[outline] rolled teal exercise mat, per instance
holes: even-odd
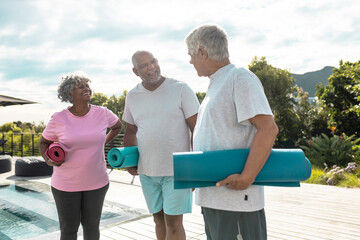
[[[173,154],[174,168],[174,185],[175,189],[192,188],[215,186],[218,181],[225,179],[229,175],[242,172],[249,153],[249,149],[235,149],[231,150],[208,151],[204,152],[182,152]],[[255,180],[253,184],[257,185],[272,186],[278,186],[293,187],[300,186],[300,182],[309,178],[311,174],[311,164],[301,149],[272,149],[269,158]]]
[[[132,167],[137,166],[138,162],[139,154],[137,145],[132,147],[127,147],[113,148],[108,152],[107,156],[107,160],[111,167],[115,168],[119,168]]]

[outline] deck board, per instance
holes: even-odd
[[[267,221],[268,235],[268,240],[322,240],[336,240],[340,239],[347,240],[355,240],[360,239],[360,189],[352,189],[306,184],[302,184],[301,188],[288,188],[266,187],[265,194],[265,200],[266,204],[265,209]],[[204,226],[203,219],[198,206],[194,206],[194,210],[192,214],[186,214],[184,217],[184,225],[188,239],[195,240],[205,240]],[[146,223],[146,230],[148,238],[155,237],[154,228],[154,224],[151,217],[138,221],[135,225],[139,227],[145,227],[140,224]],[[126,224],[121,227],[126,229]],[[142,239],[139,235],[138,239]]]
[[[267,224],[268,236],[268,240],[360,240],[360,189],[351,189],[328,186],[305,184],[301,184],[301,188],[265,187],[265,209]],[[124,171],[114,171],[110,175],[110,187],[106,197],[106,202],[115,203],[130,212],[139,216],[125,221],[104,225],[101,226],[101,240],[152,240],[156,239],[155,232],[155,226],[151,215],[148,213],[145,201],[143,197],[139,179],[135,178],[134,184],[130,184],[132,177]],[[184,226],[188,240],[206,240],[203,219],[200,208],[194,204],[192,213],[184,215]],[[50,235],[38,236],[33,240],[39,240],[58,239],[59,233],[55,232]],[[19,180],[14,174],[12,169],[12,173],[0,174],[0,180],[5,179],[13,181]],[[50,178],[20,178],[25,180],[38,181],[50,184]],[[79,231],[80,240],[82,235]]]

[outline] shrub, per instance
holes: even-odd
[[[345,171],[344,169],[339,167],[335,165],[334,165],[332,169],[326,173],[327,180],[327,184],[330,185],[337,185],[345,179],[344,172]]]
[[[317,167],[313,168],[312,171],[311,177],[304,182],[306,183],[317,184],[337,186],[344,187],[349,187],[360,188],[360,169],[355,162],[351,162],[346,167],[342,168],[338,166],[334,165],[330,170],[325,163],[324,171]]]
[[[327,183],[327,179],[325,175],[324,171],[318,168],[313,168],[311,174],[310,178],[305,181],[307,183],[315,184],[319,184],[326,185]]]
[[[300,146],[305,152],[305,154],[314,166],[321,167],[325,164],[328,166],[336,165],[341,167],[345,167],[350,162],[358,161],[359,155],[359,148],[356,147],[356,145],[360,140],[360,138],[353,141],[354,135],[348,137],[344,134],[340,136],[335,135],[330,138],[324,134],[320,136],[316,137],[309,141],[308,146]]]
[[[360,180],[358,176],[360,172],[355,162],[349,162],[346,168],[341,168],[335,165],[324,175],[327,179],[327,184],[330,185],[335,185],[345,187],[360,187]]]

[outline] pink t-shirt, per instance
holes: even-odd
[[[90,111],[85,116],[79,117],[72,114],[68,109],[55,113],[50,120],[42,134],[44,138],[50,141],[58,141],[66,153],[65,160],[61,166],[54,168],[52,176],[51,185],[58,190],[67,191],[84,191],[98,189],[108,184],[109,180],[105,160],[104,147],[107,129],[115,125],[118,121],[118,117],[108,109],[100,106],[91,105]]]

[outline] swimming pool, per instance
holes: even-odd
[[[54,200],[50,190],[50,186],[43,183],[31,181],[16,181],[15,184],[0,186],[0,240],[20,240],[43,237],[49,236],[59,231],[58,217]],[[105,200],[102,217],[101,218],[101,225],[119,222],[135,217],[134,214],[128,213],[117,207],[111,202]],[[78,232],[82,232],[81,228]]]

